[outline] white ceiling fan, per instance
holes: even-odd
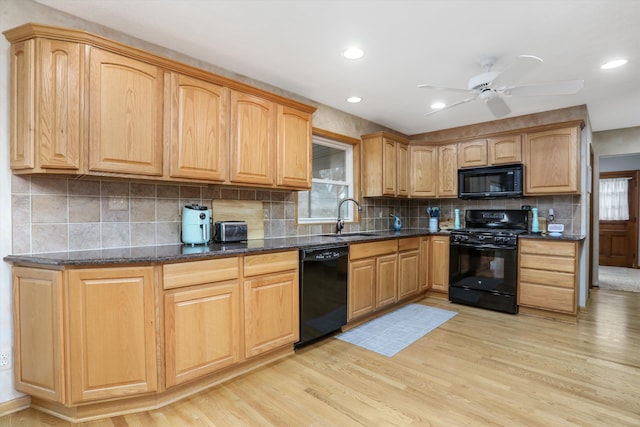
[[[538,57],[530,55],[520,55],[511,65],[501,72],[491,71],[496,59],[492,57],[485,58],[479,63],[486,71],[471,78],[468,82],[467,89],[442,87],[429,84],[422,84],[417,87],[466,93],[472,95],[462,100],[424,114],[426,116],[475,100],[483,100],[493,115],[498,118],[508,115],[511,111],[503,97],[526,96],[568,95],[578,93],[584,86],[584,80],[571,80],[521,85],[517,84],[521,78],[542,64],[543,60]]]

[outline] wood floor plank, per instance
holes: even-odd
[[[90,427],[187,426],[495,426],[640,426],[640,294],[596,289],[577,324],[520,315],[512,315],[453,304],[444,299],[426,298],[420,304],[456,311],[458,315],[391,358],[380,355],[334,338],[330,338],[299,350],[294,355],[160,409],[81,424]],[[67,426],[71,424],[34,410],[29,409],[0,418],[0,426]]]

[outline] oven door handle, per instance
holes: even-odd
[[[471,244],[456,242],[451,242],[450,245],[453,246],[458,246],[471,248],[480,250],[487,249],[493,249],[512,250],[516,250],[518,246],[505,246],[486,244]]]

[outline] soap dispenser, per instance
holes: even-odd
[[[402,226],[402,222],[400,218],[396,215],[392,214],[389,215],[392,217],[394,217],[393,227],[395,231],[401,231]]]

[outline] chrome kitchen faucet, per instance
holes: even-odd
[[[352,198],[345,198],[340,201],[338,205],[338,212],[337,217],[336,232],[337,234],[341,234],[341,232],[344,227],[344,220],[341,219],[341,208],[344,203],[348,201],[350,201],[354,202],[357,206],[357,208],[358,212],[362,212],[362,208],[359,202],[356,200]]]

